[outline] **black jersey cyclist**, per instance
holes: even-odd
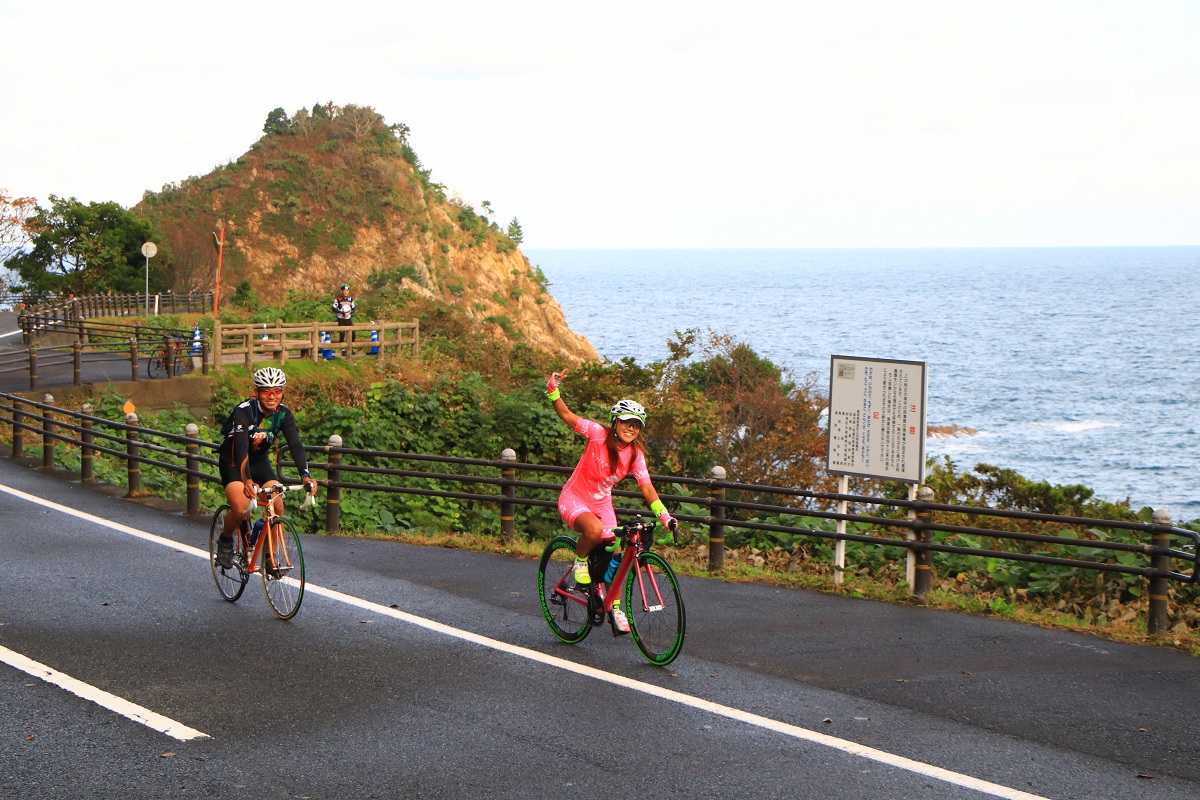
[[[218,450],[220,475],[231,510],[224,517],[224,528],[218,540],[217,563],[227,568],[232,565],[232,535],[241,521],[250,519],[250,502],[257,495],[259,487],[266,487],[279,482],[271,462],[271,452],[277,451],[279,436],[283,437],[309,494],[315,494],[317,485],[310,475],[305,454],[292,412],[281,402],[286,383],[285,372],[275,367],[265,367],[253,373],[255,396],[239,404],[228,417],[222,429],[223,439]],[[278,495],[273,501],[273,512],[283,514],[283,497]]]

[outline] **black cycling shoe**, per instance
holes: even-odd
[[[217,565],[225,569],[230,569],[233,565],[233,543],[232,538],[219,537],[215,561]]]

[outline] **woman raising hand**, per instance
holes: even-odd
[[[578,416],[569,409],[561,397],[558,384],[566,374],[552,373],[547,385],[547,395],[559,417],[573,430],[587,438],[587,445],[576,467],[562,489],[558,504],[561,517],[578,535],[574,578],[577,584],[586,585],[592,582],[587,558],[596,547],[609,545],[615,538],[616,517],[612,502],[612,488],[631,472],[645,501],[667,529],[674,531],[678,523],[666,510],[651,482],[639,436],[646,423],[646,412],[642,405],[630,399],[619,400],[610,410],[610,423],[608,427]],[[610,619],[614,635],[629,633],[629,624],[617,598]]]

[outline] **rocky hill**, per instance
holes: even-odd
[[[221,280],[223,301],[244,281],[260,297],[331,297],[340,283],[351,283],[357,297],[406,290],[459,309],[491,336],[526,344],[572,362],[599,357],[588,341],[568,328],[561,309],[547,291],[544,275],[519,252],[520,228],[510,224],[506,233],[494,219],[455,198],[448,198],[408,144],[406,125],[388,123],[371,108],[325,104],[288,115],[279,108],[268,116],[263,135],[242,157],[209,173],[147,193],[134,211],[150,219],[165,243],[168,277],[176,290],[203,289],[213,285],[214,231],[224,225],[225,241]]]

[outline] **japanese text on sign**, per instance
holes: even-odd
[[[920,362],[873,359],[844,356],[831,356],[828,429],[829,433],[827,468],[831,473],[841,473],[918,483],[924,479],[927,376],[926,363]]]

